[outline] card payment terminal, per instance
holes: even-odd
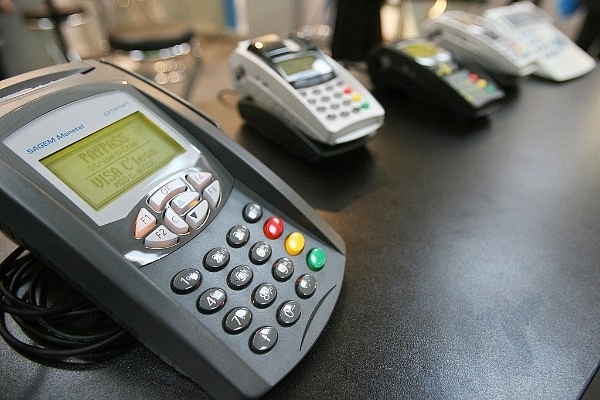
[[[535,72],[536,68],[536,58],[534,52],[508,32],[499,29],[492,23],[481,16],[463,10],[451,10],[445,12],[440,16],[424,25],[423,30],[426,37],[442,47],[450,51],[457,60],[462,63],[475,65],[485,70],[499,83],[511,82],[516,83],[521,77],[525,77]]]
[[[379,45],[373,49],[368,58],[368,65],[372,80],[377,88],[398,90],[413,99],[428,105],[434,105],[460,119],[468,119],[484,116],[491,112],[505,96],[504,92],[492,78],[484,72],[464,65],[456,61],[450,52],[438,45],[426,39],[414,38]]]
[[[98,60],[49,67],[0,82],[0,228],[18,243],[25,246],[168,363],[190,377],[216,398],[262,397],[306,355],[328,321],[340,291],[345,267],[345,243],[291,188],[238,145],[232,142],[205,116],[185,102],[131,74]]]
[[[483,16],[496,25],[499,30],[511,35],[515,38],[534,55],[536,63],[536,70],[534,74],[543,78],[559,82],[577,78],[586,74],[593,70],[596,65],[596,60],[575,44],[570,38],[554,25],[551,16],[542,9],[529,1],[519,1],[508,5],[489,8],[484,11]]]
[[[230,67],[231,79],[242,98],[238,105],[241,114],[247,122],[261,133],[291,151],[311,161],[316,161],[346,152],[362,145],[373,137],[384,121],[384,110],[366,88],[346,69],[325,54],[309,41],[295,36],[283,39],[273,33],[250,40],[240,42],[230,57]]]

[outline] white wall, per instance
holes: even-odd
[[[245,18],[246,31],[242,33],[250,37],[254,37],[268,33],[274,33],[284,36],[293,32],[297,32],[300,27],[307,25],[318,25],[330,23],[330,14],[327,7],[335,2],[331,0],[237,0],[238,4],[245,4],[239,8],[246,14],[240,18]]]

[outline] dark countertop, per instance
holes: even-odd
[[[524,82],[503,106],[486,120],[465,126],[392,93],[375,93],[387,111],[385,126],[363,150],[319,164],[307,164],[282,151],[242,125],[232,100],[203,104],[199,107],[214,118],[225,132],[265,162],[316,209],[345,239],[348,251],[345,280],[337,307],[320,340],[295,370],[268,394],[267,398],[479,399],[577,399],[600,362],[600,123],[600,71],[597,67],[591,74],[573,81],[558,84],[532,78]],[[200,388],[140,345],[123,355],[86,369],[61,369],[29,362],[0,341],[0,398],[23,399],[169,399],[207,398]]]

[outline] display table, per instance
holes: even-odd
[[[315,208],[344,237],[348,251],[345,280],[337,307],[321,338],[298,367],[266,396],[271,399],[578,399],[600,360],[600,71],[597,67],[590,75],[561,84],[530,78],[490,118],[470,125],[460,124],[425,106],[409,102],[397,93],[375,93],[386,110],[385,127],[363,150],[320,164],[309,164],[289,155],[243,125],[231,98],[204,104],[199,107],[213,117],[227,133],[266,163]],[[30,362],[0,341],[0,397],[10,399],[207,399],[202,389],[140,345],[113,359],[85,368],[66,369]],[[4,239],[3,257],[12,245]]]

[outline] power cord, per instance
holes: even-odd
[[[135,341],[128,333],[82,295],[77,292],[38,259],[22,247],[17,247],[0,265],[0,336],[15,350],[21,354],[36,361],[58,361],[69,364],[79,364],[92,362],[109,356],[131,346]],[[23,335],[18,335],[14,328],[8,321],[9,316],[20,328]]]

